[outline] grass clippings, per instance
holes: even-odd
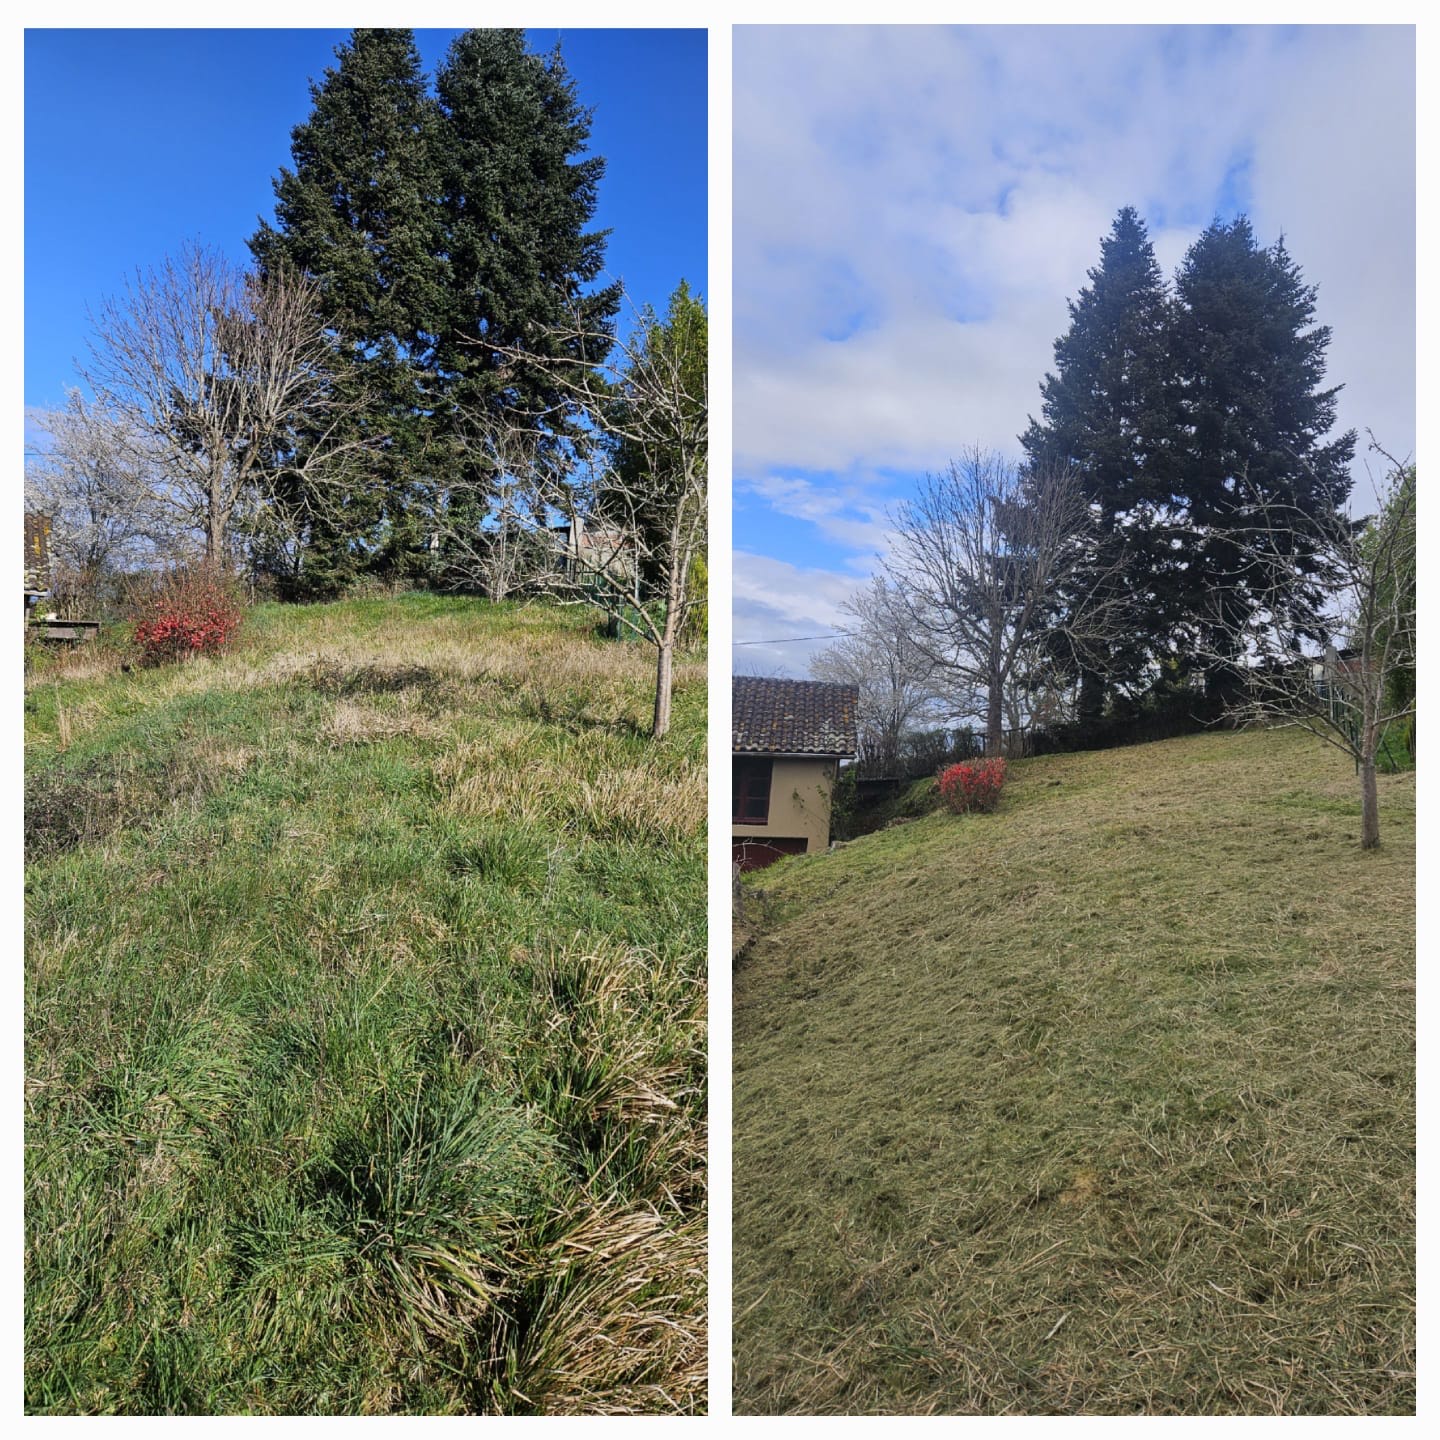
[[[995,816],[933,815],[762,872],[769,918],[745,949],[735,980],[734,1207],[736,1409],[742,1413],[1358,1414],[1414,1412],[1414,774],[1381,777],[1381,850],[1360,851],[1358,787],[1349,766],[1307,736],[1277,732],[1216,735],[1017,764]]]

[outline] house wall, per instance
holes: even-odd
[[[573,578],[594,577],[602,573],[613,581],[630,583],[635,577],[635,556],[633,548],[619,532],[601,525],[587,529],[582,521],[577,520],[564,527],[555,527],[551,532],[562,538],[565,572]]]
[[[748,836],[805,838],[809,852],[829,845],[831,796],[838,773],[838,760],[824,758],[774,757],[767,825],[732,824],[732,835],[738,838]]]

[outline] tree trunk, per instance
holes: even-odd
[[[1103,716],[1105,696],[1105,686],[1102,676],[1093,669],[1085,668],[1081,670],[1077,707],[1077,718],[1086,738],[1090,738]]]
[[[1378,797],[1373,754],[1369,759],[1362,761],[1360,769],[1362,809],[1361,849],[1370,849],[1379,847]]]
[[[1002,687],[998,680],[992,679],[987,698],[987,714],[986,757],[993,758],[1001,756],[1003,747],[1003,702]]]
[[[668,620],[657,654],[656,686],[652,735],[656,739],[662,738],[668,731],[671,721],[671,694],[674,644],[673,623]]]

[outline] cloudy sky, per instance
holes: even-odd
[[[1415,426],[1415,33],[1408,27],[1093,28],[737,27],[734,44],[734,638],[741,642],[823,634],[844,626],[839,604],[873,570],[888,512],[915,477],[977,442],[1018,458],[1017,436],[1038,404],[1054,341],[1118,208],[1131,203],[1142,212],[1166,276],[1212,217],[1248,213],[1263,244],[1281,235],[1318,294],[1318,320],[1332,327],[1328,379],[1341,383],[1340,428],[1369,428],[1397,456],[1413,451]],[[818,642],[737,645],[737,672],[803,674]],[[1357,506],[1374,491],[1357,459]]]

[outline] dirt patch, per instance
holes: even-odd
[[[242,747],[201,741],[181,756],[148,756],[143,762],[121,756],[53,764],[26,774],[24,824],[26,863],[38,862],[100,840],[121,829],[146,823],[177,802],[200,803],[248,763],[250,753]]]
[[[27,861],[41,860],[103,837],[125,822],[124,788],[114,766],[95,762],[78,766],[54,766],[26,778],[24,816],[25,853]]]
[[[426,699],[437,700],[444,698],[453,687],[450,679],[428,666],[411,664],[375,664],[348,665],[337,661],[323,658],[316,660],[300,674],[305,683],[323,695],[340,698],[417,693]]]

